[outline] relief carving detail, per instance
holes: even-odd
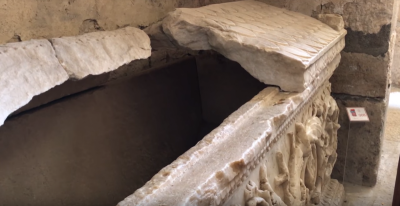
[[[330,88],[324,90],[323,94],[313,102],[312,106],[305,113],[305,118],[301,121],[296,123],[294,131],[286,134],[289,144],[290,152],[286,153],[289,161],[285,161],[285,154],[281,152],[276,152],[275,156],[279,174],[274,179],[274,187],[272,187],[267,178],[267,168],[265,164],[261,164],[259,174],[260,184],[251,181],[246,185],[245,196],[246,206],[267,205],[267,206],[284,205],[291,206],[316,204],[321,204],[322,194],[325,188],[331,181],[330,175],[337,158],[337,131],[340,127],[338,120],[339,110],[335,101],[330,95]],[[275,191],[274,188],[283,191],[280,197]]]

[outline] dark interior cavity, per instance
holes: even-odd
[[[132,77],[122,82],[109,84],[54,101],[46,105],[19,114],[8,119],[0,129],[0,197],[2,204],[9,206],[16,205],[38,206],[53,205],[115,205],[147,182],[155,174],[197,143],[201,138],[219,125],[226,117],[248,101],[266,86],[252,77],[236,63],[216,54],[187,59],[162,68],[158,68],[139,76]]]

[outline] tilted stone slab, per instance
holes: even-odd
[[[318,74],[344,48],[344,38],[346,31],[342,28],[337,31],[319,21],[308,16],[278,8],[256,1],[240,1],[231,3],[217,4],[194,9],[182,8],[171,13],[164,19],[162,24],[163,32],[179,45],[195,50],[215,50],[230,59],[238,62],[254,77],[267,84],[277,85],[287,91],[302,91],[309,86]],[[337,21],[339,25],[343,21]]]
[[[146,33],[139,29],[131,27],[128,27],[113,31],[106,31],[90,33],[79,36],[71,37],[55,38],[51,40],[58,58],[61,64],[72,78],[81,79],[89,75],[96,75],[115,70],[121,66],[135,60],[148,58],[151,54],[150,40]]]
[[[0,46],[0,126],[3,124],[8,115],[15,111],[29,102],[33,96],[40,94],[68,80],[68,75],[60,64],[50,43],[48,40],[33,40],[23,42],[5,44]]]

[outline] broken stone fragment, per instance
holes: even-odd
[[[344,29],[337,31],[317,20],[308,16],[275,7],[256,1],[240,1],[213,5],[192,9],[184,8],[178,9],[168,15],[163,21],[162,30],[172,41],[180,46],[196,50],[215,50],[230,59],[239,63],[254,77],[267,84],[277,85],[287,91],[304,91],[314,80],[314,76],[333,60],[344,46],[342,42],[346,33]]]
[[[71,37],[55,38],[51,40],[58,58],[60,62],[71,78],[77,79],[81,79],[89,75],[97,75],[115,70],[121,66],[135,60],[148,58],[151,54],[150,40],[146,33],[139,29],[131,27],[128,27],[113,31],[106,31],[90,33],[79,36]]]
[[[344,21],[341,15],[335,14],[319,14],[318,16],[317,14],[317,19],[331,27],[333,29],[337,31],[340,31],[344,29]]]
[[[23,42],[6,44],[0,46],[0,126],[3,124],[8,115],[15,111],[29,102],[33,97],[46,91],[68,80],[68,75],[60,64],[50,43],[48,40],[32,40]]]

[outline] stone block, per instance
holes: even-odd
[[[374,33],[366,33],[362,31],[354,31],[350,28],[347,29],[348,32],[346,36],[346,46],[344,51],[348,52],[357,53],[363,53],[368,54],[374,56],[384,56],[388,52],[391,36],[391,28],[392,28],[391,24],[381,26],[380,32]]]
[[[359,97],[337,94],[333,96],[336,100],[340,110],[339,123],[341,127],[338,132],[338,159],[334,168],[333,177],[342,180],[345,172],[345,181],[366,186],[374,186],[377,182],[377,176],[380,158],[386,113],[387,101],[385,100]],[[349,124],[346,107],[365,107],[370,118],[370,122],[364,123],[353,123]]]
[[[70,37],[56,38],[51,40],[61,65],[65,68],[71,78],[81,79],[89,75],[97,75],[115,70],[121,66],[135,60],[148,58],[151,54],[150,40],[146,33],[136,28],[128,27],[119,30],[96,32],[74,37]]]
[[[381,98],[385,96],[388,86],[389,65],[390,61],[389,52],[383,57],[379,56],[375,57],[371,55],[360,53],[354,53],[342,52],[342,60],[331,79],[333,93],[338,93],[370,97],[377,97]]]
[[[169,14],[162,22],[163,32],[179,46],[196,50],[214,50],[231,60],[236,61],[254,77],[266,84],[279,86],[283,91],[303,91],[310,86],[327,65],[331,63],[344,47],[344,37],[346,30],[337,31],[317,20],[308,16],[286,10],[255,1],[239,1],[229,3],[212,5],[194,9],[181,8]],[[155,37],[159,29],[149,29],[148,33]]]
[[[333,29],[337,31],[342,31],[340,30],[344,29],[344,22],[342,16],[341,16],[337,14],[319,14],[318,16],[317,14],[317,19],[328,25]]]
[[[50,43],[48,40],[34,40],[25,42],[11,43],[0,46],[0,126],[3,124],[8,115],[25,105],[35,96],[44,92],[68,80],[68,75],[60,64]]]

